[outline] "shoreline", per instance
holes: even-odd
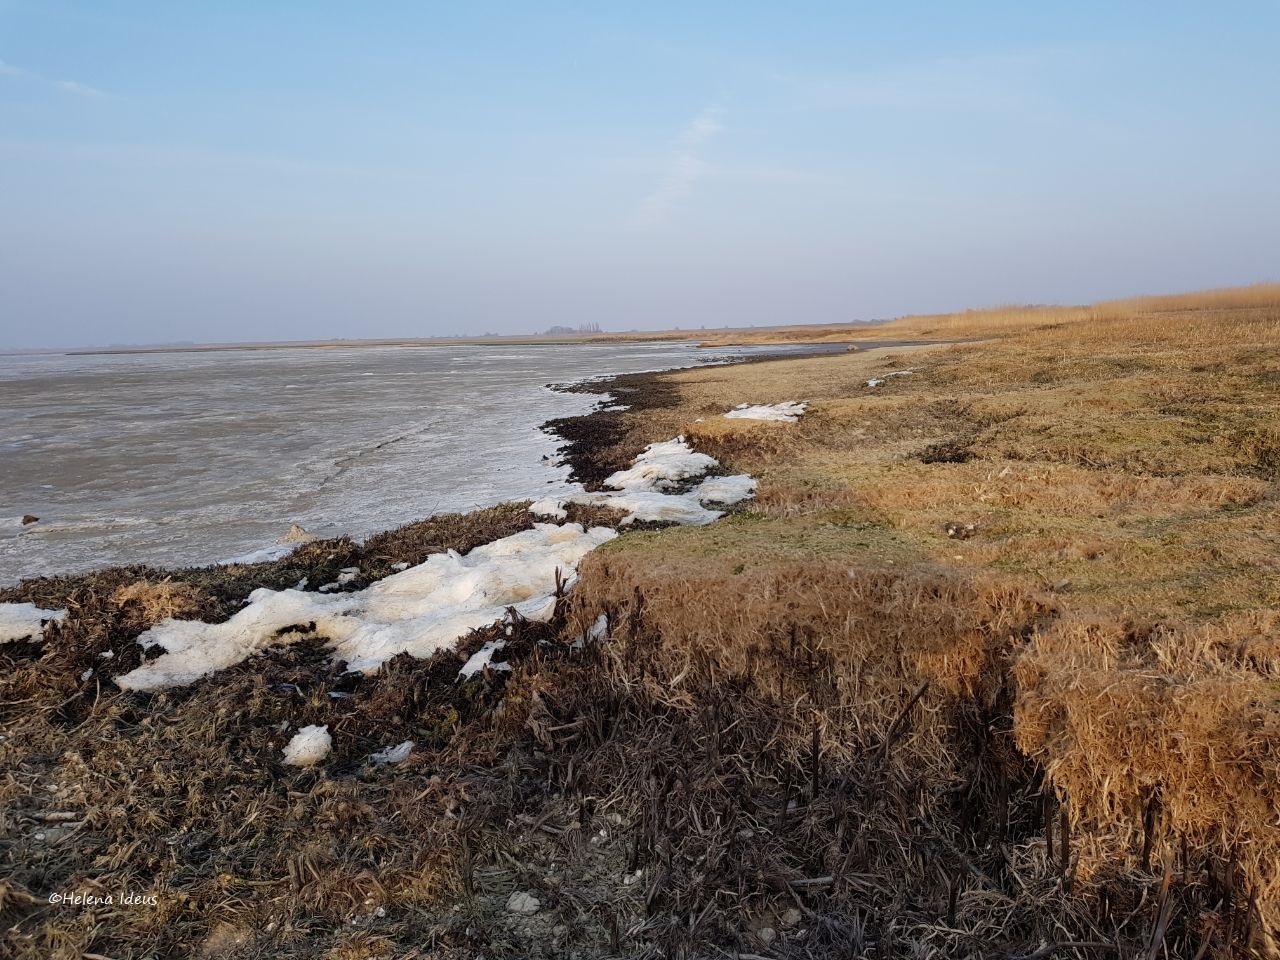
[[[667,405],[674,401],[669,390],[664,392],[660,377],[680,370],[719,367],[833,353],[839,350],[819,343],[811,348],[754,356],[728,357],[691,367],[674,367],[593,377],[544,385],[554,392],[596,396],[602,401],[614,395],[617,402],[581,414],[552,418],[536,426],[559,444],[558,452],[570,470],[568,482],[581,484],[588,490],[595,490],[602,479],[627,464],[601,461],[602,453],[620,440],[619,416],[633,409],[638,412]],[[0,586],[0,603],[7,597],[27,594],[25,587],[35,581],[45,580],[68,584],[122,570],[145,571],[148,577],[167,576],[186,571],[206,571],[229,567],[260,569],[266,579],[275,581],[274,564],[292,570],[289,559],[305,542],[276,557],[269,556],[289,545],[279,541],[254,545],[234,554],[229,560],[190,565],[182,564],[139,562],[107,565],[68,573],[56,572],[26,576]],[[448,511],[422,516],[354,538],[346,534],[318,538],[313,542],[341,544],[350,542],[359,547],[369,541],[381,541],[395,531],[446,516],[470,516],[524,501],[510,500],[458,512]],[[544,495],[541,490],[528,490],[528,500],[538,500]],[[501,469],[502,464],[493,464],[490,469]]]
[[[836,343],[772,344],[767,346],[792,347],[789,351],[734,358],[690,367],[674,367],[663,370],[621,374],[554,386],[558,390],[617,398],[615,404],[580,415],[552,419],[543,424],[543,428],[565,442],[559,449],[571,470],[570,480],[582,484],[588,490],[595,490],[608,474],[626,466],[626,453],[617,449],[629,430],[628,421],[641,414],[676,406],[679,389],[672,376],[686,370],[703,370],[836,356],[850,352],[865,353],[873,350],[944,345],[951,341],[894,339],[883,341],[853,341]]]
[[[0,940],[34,958],[55,937],[96,954],[208,952],[209,943],[301,960],[371,938],[401,952],[428,943],[438,957],[677,955],[1038,955],[1054,939],[1144,953],[1159,930],[1171,955],[1242,955],[1273,937],[1280,915],[1274,750],[1265,736],[1277,722],[1273,556],[1280,435],[1259,426],[1275,409],[1274,365],[1251,343],[1278,335],[1267,317],[1224,340],[1215,317],[1046,324],[1035,313],[1007,340],[796,357],[631,375],[612,385],[635,400],[578,417],[560,432],[584,483],[676,434],[757,486],[751,507],[708,526],[642,527],[581,556],[572,589],[543,597],[549,621],[512,614],[427,659],[397,654],[370,674],[348,674],[328,646],[344,634],[303,623],[246,660],[159,694],[116,689],[109,679],[151,660],[135,640],[171,617],[211,624],[251,616],[253,589],[336,582],[332,604],[413,562],[527,531],[534,522],[523,503],[421,521],[362,542],[320,541],[275,564],[171,572],[116,568],[77,583],[30,583],[69,614],[37,643],[0,645],[0,685],[12,828],[0,837],[0,861],[12,865],[15,920]],[[166,915],[100,914],[80,929],[44,902],[49,892],[99,883],[157,895]],[[807,402],[796,422],[728,418],[727,409]],[[288,749],[304,732],[333,750],[312,768],[289,766]],[[565,520],[595,526],[598,507],[570,506]],[[1248,895],[1228,897],[1225,876]]]
[[[541,428],[547,420],[590,412],[599,397],[585,390],[556,390],[548,380],[572,382],[607,374],[719,362],[761,349],[701,351],[667,344],[630,344],[578,350],[574,347],[426,355],[411,352],[351,355],[335,367],[316,353],[256,361],[220,361],[206,378],[203,359],[155,358],[155,386],[150,371],[102,372],[93,361],[70,360],[46,381],[38,364],[16,372],[19,385],[6,407],[20,424],[30,395],[32,417],[55,405],[45,400],[64,383],[82,399],[69,403],[66,414],[27,429],[12,427],[11,502],[42,522],[23,526],[19,516],[0,518],[0,585],[8,587],[35,576],[61,576],[119,565],[185,568],[237,561],[272,549],[293,523],[320,537],[361,539],[440,512],[459,512],[573,488],[556,448],[562,441]],[[97,387],[118,398],[138,379],[150,399],[202,380],[174,409],[196,424],[190,434],[168,425],[149,430],[121,404],[96,420],[93,397]],[[260,417],[231,391],[241,381],[280,391]],[[74,414],[82,440],[63,471],[58,435]],[[332,422],[351,403],[359,406],[348,419]],[[103,475],[81,468],[98,464]]]
[[[49,355],[93,356],[305,349],[415,348],[419,347],[613,345],[633,343],[685,343],[708,349],[737,346],[784,346],[810,344],[837,346],[865,339],[886,321],[835,325],[838,332],[832,332],[832,325],[807,325],[718,329],[635,331],[578,335],[522,334],[468,337],[385,338],[166,344],[0,350],[0,358]]]

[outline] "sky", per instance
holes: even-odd
[[[1280,2],[871,3],[493,3],[68,0],[0,0],[0,347],[511,333],[598,322],[605,330],[847,321],[1011,303],[1071,302],[1280,279]]]

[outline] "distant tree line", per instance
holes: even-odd
[[[573,327],[557,325],[549,328],[545,331],[545,335],[554,336],[577,335],[598,334],[602,332],[599,323],[585,323],[575,328]]]

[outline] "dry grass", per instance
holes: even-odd
[[[190,619],[198,616],[207,605],[208,597],[199,588],[185,582],[175,582],[170,579],[155,582],[143,579],[131,582],[118,588],[113,592],[111,600],[117,607],[129,610],[137,621],[148,627],[166,619]]]
[[[1274,820],[1280,805],[1280,728],[1276,682],[1280,675],[1280,613],[1271,610],[1228,615],[1207,623],[1138,623],[1106,617],[1070,617],[1035,635],[1016,665],[1015,735],[1021,750],[1044,765],[1093,845],[1078,863],[1083,880],[1100,871],[1149,870],[1152,856],[1175,853],[1235,874],[1271,926],[1280,890],[1280,835]]]
[[[1074,896],[1109,915],[1129,895],[1157,902],[1161,863],[1175,864],[1168,895],[1188,951],[1270,950],[1280,919],[1280,792],[1272,746],[1280,716],[1274,643],[1280,595],[1280,510],[1275,497],[1280,426],[1280,286],[1070,308],[1012,309],[903,320],[886,333],[997,337],[943,348],[883,351],[670,375],[680,386],[681,406],[636,421],[626,440],[632,446],[683,427],[700,447],[762,478],[753,510],[699,541],[681,532],[627,539],[607,549],[615,598],[637,582],[666,645],[709,620],[726,625],[703,643],[719,663],[736,664],[780,623],[815,621],[825,642],[840,644],[841,631],[824,618],[853,602],[824,573],[796,573],[795,606],[759,615],[770,595],[756,574],[804,556],[821,557],[857,582],[891,568],[904,578],[941,577],[984,595],[1002,588],[1054,608],[998,658],[979,645],[965,652],[962,629],[944,631],[958,647],[938,653],[953,675],[1009,685],[1007,722],[1019,755],[1045,772],[1072,832],[1069,874]],[[895,694],[922,680],[930,628],[929,606],[913,602],[886,618],[903,625]],[[810,414],[792,427],[726,421],[714,415],[735,403],[811,399]],[[847,691],[838,699],[846,716],[875,728],[876,698]],[[906,368],[914,372],[867,389],[865,379]],[[961,684],[952,693],[984,703],[980,688]],[[851,659],[833,672],[860,677],[865,666]],[[699,614],[711,597],[724,597],[725,609]],[[937,764],[941,734],[924,751]],[[984,607],[972,598],[962,601],[972,616]],[[945,531],[973,524],[962,540]],[[813,598],[804,582],[826,584]],[[963,755],[943,754],[963,770]],[[865,632],[852,646],[877,642]]]
[[[259,658],[185,689],[154,696],[121,693],[105,677],[141,659],[134,637],[159,615],[227,618],[254,587],[331,581],[341,567],[359,566],[357,587],[439,550],[468,548],[529,525],[522,505],[414,524],[364,543],[314,542],[275,564],[167,572],[137,568],[29,582],[0,595],[72,610],[47,643],[0,647],[0,951],[20,957],[173,956],[386,958],[413,956],[1138,957],[1268,955],[1280,923],[1280,676],[1280,504],[1280,314],[1274,287],[1167,300],[904,320],[896,332],[993,337],[989,342],[862,351],[624,380],[640,407],[581,427],[596,476],[626,462],[643,444],[679,434],[761,481],[756,503],[708,528],[633,531],[589,557],[560,622],[516,625],[507,651],[516,670],[455,683],[459,660],[497,632],[483,631],[428,663],[398,657],[372,678],[349,677],[304,643]],[[56,910],[42,900],[51,890],[97,886],[159,892],[159,909]],[[321,769],[282,767],[279,749],[299,724],[329,723],[336,751]],[[796,425],[722,419],[738,402],[811,401]],[[404,767],[373,768],[369,752],[410,737],[419,744]],[[604,614],[610,638],[580,651],[565,642]],[[511,890],[530,890],[544,906],[528,919],[504,911]],[[872,389],[864,381],[910,369]]]
[[[1137,297],[1074,307],[1044,306],[1006,306],[948,314],[903,317],[879,328],[881,333],[892,336],[987,337],[1018,333],[1049,334],[1080,325],[1089,338],[1132,337],[1136,334],[1143,339],[1165,339],[1165,322],[1178,319],[1177,314],[1189,314],[1200,336],[1227,334],[1261,316],[1273,329],[1277,323],[1276,311],[1280,306],[1280,283],[1262,283],[1249,286],[1202,291],[1173,295]]]
[[[501,629],[478,633],[453,653],[424,662],[401,655],[370,680],[347,674],[319,648],[301,645],[258,657],[189,688],[154,695],[124,694],[108,679],[143,659],[134,637],[164,615],[225,620],[256,586],[290,587],[305,576],[316,587],[350,564],[362,567],[361,579],[449,548],[464,551],[530,525],[523,504],[416,522],[356,545],[344,540],[314,542],[279,561],[159,573],[145,568],[119,568],[79,577],[32,580],[3,592],[0,597],[69,608],[68,620],[51,630],[45,644],[17,643],[0,647],[0,804],[0,955],[37,958],[196,956],[268,957],[385,956],[390,931],[407,943],[436,944],[443,955],[468,956],[465,926],[475,918],[436,910],[462,887],[468,824],[457,817],[464,805],[480,819],[502,799],[484,765],[496,762],[489,729],[500,725],[501,684],[486,676],[463,686],[455,682],[462,659]],[[325,769],[300,771],[281,765],[281,749],[299,725],[328,723],[336,745]],[[55,907],[46,902],[49,892],[153,894],[157,906]],[[531,655],[554,634],[545,625],[520,623],[508,641],[516,658]],[[405,739],[416,740],[416,753],[395,771],[372,768],[369,753]],[[379,931],[369,931],[385,903],[397,912]]]

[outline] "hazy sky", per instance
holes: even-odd
[[[1280,3],[1060,3],[867,3],[505,3],[0,0],[0,346],[529,331],[595,321],[607,328],[840,321],[1008,302],[1074,301],[1280,278]]]

